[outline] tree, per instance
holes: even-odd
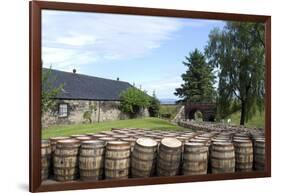
[[[54,107],[56,103],[54,99],[61,91],[63,87],[63,85],[59,85],[58,87],[54,87],[54,84],[53,84],[56,79],[56,78],[52,73],[51,68],[49,69],[43,69],[42,72],[42,77],[41,79],[42,83],[41,100],[41,110],[42,114],[43,114],[53,108],[55,108]]]
[[[131,87],[121,93],[120,96],[121,101],[120,106],[121,111],[129,114],[131,118],[135,118],[141,111],[143,109],[148,107],[150,103],[150,97],[145,92],[134,87]]]
[[[183,99],[179,101],[185,102],[187,101],[190,102],[210,102],[214,101],[215,95],[214,85],[215,81],[215,77],[213,73],[213,69],[211,65],[207,64],[205,60],[205,56],[196,48],[193,52],[189,53],[189,57],[185,57],[186,61],[183,61],[183,64],[187,67],[187,71],[181,76],[184,82],[180,88],[176,88],[176,92],[174,94]]]
[[[237,110],[237,105],[241,111],[240,121],[240,125],[244,125],[247,120],[256,112],[258,106],[259,111],[261,111],[263,107],[264,91],[264,33],[264,28],[263,24],[259,23],[231,22],[227,22],[223,30],[215,29],[210,32],[208,45],[205,50],[205,53],[210,63],[215,67],[219,69],[218,102],[219,110],[222,117],[228,114],[233,108]]]
[[[157,117],[159,116],[160,106],[160,102],[157,98],[155,92],[153,92],[153,95],[150,100],[150,104],[148,110],[151,117]]]
[[[95,104],[92,104],[90,101],[89,105],[89,109],[84,112],[83,114],[83,118],[89,122],[90,123],[92,123],[92,117],[93,111],[96,111],[97,109]]]

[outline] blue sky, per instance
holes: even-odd
[[[78,73],[113,79],[119,78],[145,90],[150,94],[155,90],[157,97],[161,99],[166,98],[170,98],[177,99],[174,95],[175,88],[179,87],[182,82],[180,75],[187,69],[182,63],[185,56],[196,48],[202,51],[208,40],[208,35],[211,29],[215,27],[223,28],[224,23],[223,21],[191,19],[185,19],[162,17],[139,16],[111,14],[54,11],[44,10],[42,16],[42,58],[44,67],[51,67],[55,69],[71,72],[74,67]]]

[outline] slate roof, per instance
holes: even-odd
[[[84,100],[104,100],[119,101],[121,92],[133,86],[127,82],[108,79],[91,76],[75,73],[56,70],[51,69],[51,77],[49,83],[51,83],[55,89],[56,88],[63,84],[63,88],[56,98],[57,99],[63,99]],[[43,67],[43,71],[50,70]]]

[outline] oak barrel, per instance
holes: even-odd
[[[157,175],[160,176],[174,176],[178,174],[179,172],[179,168],[181,160],[182,146],[182,142],[175,138],[163,138],[160,143],[157,158]]]
[[[137,139],[138,138],[129,137],[127,138],[123,138],[122,141],[123,141],[129,142],[131,149],[131,153],[133,151],[135,144],[135,143]]]
[[[183,175],[194,175],[207,174],[208,156],[208,148],[205,144],[201,143],[187,142],[184,145],[183,162],[182,171]]]
[[[49,138],[49,140],[51,144],[52,153],[54,153],[56,148],[56,145],[57,141],[61,140],[70,139],[69,137],[53,137]]]
[[[47,179],[49,176],[50,172],[51,156],[51,146],[49,140],[41,140],[41,179],[42,181]]]
[[[235,149],[235,156],[236,164],[235,162],[236,171],[252,171],[253,165],[253,148],[252,141],[250,140],[245,140],[237,139],[237,138],[233,140],[233,142]]]
[[[265,140],[260,138],[261,139],[256,139],[254,142],[254,164],[255,170],[264,170],[265,158]]]
[[[130,149],[130,145],[128,142],[120,141],[110,141],[106,143],[105,162],[105,178],[108,179],[119,179],[128,178],[129,173],[130,161],[130,153],[131,153]]]
[[[229,142],[213,142],[211,146],[211,169],[212,173],[230,173],[235,172],[235,153],[233,144]]]
[[[56,147],[57,141],[61,140],[70,139],[70,137],[65,137],[60,136],[56,137],[53,137],[49,138],[49,139],[51,146],[51,153],[50,168],[50,175],[53,176],[54,172],[54,165],[53,161]]]
[[[88,180],[98,180],[103,178],[104,172],[104,162],[105,146],[105,142],[100,140],[90,140],[88,141],[83,141],[81,144],[79,156],[79,171],[81,180],[85,181]]]
[[[75,139],[68,139],[64,140],[59,140],[56,145],[56,149],[55,151],[53,163],[54,163],[54,176],[57,181],[67,181],[76,179],[78,176],[78,155],[79,151],[80,141]]]
[[[155,170],[157,153],[157,149],[158,143],[154,140],[150,138],[138,138],[136,142],[134,149],[132,153],[131,164],[131,174],[133,178],[142,177],[149,177],[155,174]]]

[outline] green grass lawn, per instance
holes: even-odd
[[[265,114],[263,111],[262,113],[258,112],[244,125],[247,127],[253,128],[254,127],[264,128],[265,122]],[[236,112],[231,115],[230,116],[229,118],[231,119],[231,123],[234,124],[235,124],[239,125],[240,123],[240,112]]]
[[[136,119],[122,120],[103,122],[100,123],[86,124],[62,125],[52,126],[46,129],[42,129],[42,138],[45,139],[50,137],[61,136],[67,136],[75,134],[96,133],[102,131],[111,130],[111,128],[145,128],[159,130],[166,130],[181,131],[185,130],[186,131],[188,129],[175,125],[171,124],[170,122],[162,119],[156,118],[144,118],[140,119]]]

